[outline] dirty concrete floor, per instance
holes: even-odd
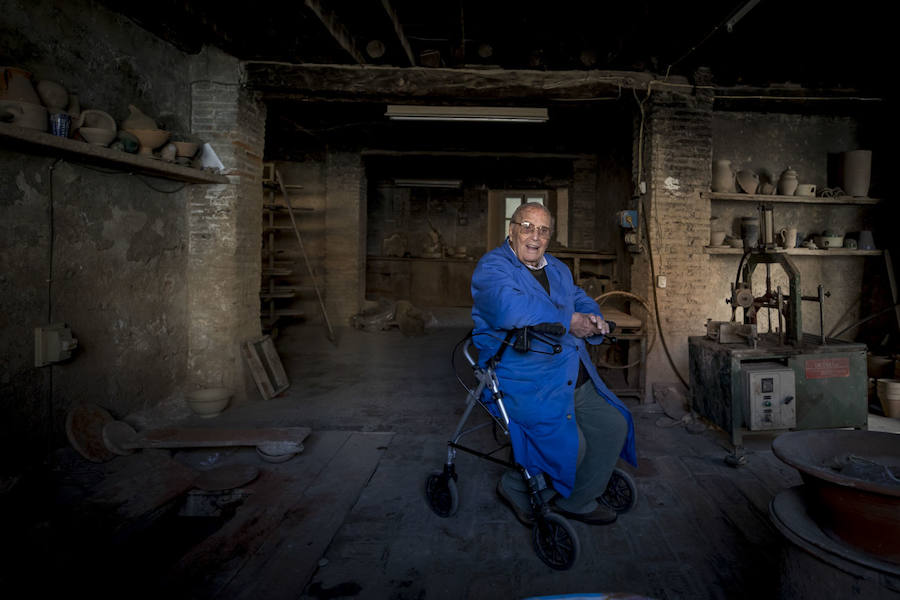
[[[495,497],[495,485],[503,467],[461,453],[457,460],[460,506],[457,515],[442,520],[429,509],[423,494],[426,476],[443,465],[447,441],[462,412],[465,394],[450,365],[451,351],[467,330],[467,318],[452,312],[438,317],[443,326],[418,337],[405,337],[397,330],[374,333],[339,328],[337,345],[326,340],[322,327],[295,324],[281,330],[276,346],[293,385],[281,397],[233,407],[215,419],[194,420],[192,425],[225,427],[306,426],[312,429],[304,452],[284,464],[262,463],[251,449],[227,453],[230,463],[259,465],[260,477],[242,487],[242,497],[205,531],[187,534],[183,519],[122,547],[119,563],[100,553],[69,569],[79,584],[109,582],[111,588],[172,598],[410,599],[414,598],[491,599],[574,593],[627,592],[657,599],[775,598],[782,538],[770,522],[767,506],[776,493],[801,482],[797,472],[771,455],[769,435],[747,437],[748,465],[735,469],[724,464],[728,437],[711,429],[694,434],[667,419],[658,405],[640,405],[628,398],[635,417],[640,468],[625,467],[638,482],[637,506],[612,525],[597,528],[574,522],[583,549],[578,563],[566,573],[550,570],[533,553],[530,534]],[[489,428],[469,437],[471,445],[490,450],[492,441]],[[67,554],[57,551],[56,562],[72,557],[88,536],[82,527]],[[114,461],[158,459],[150,450]],[[189,452],[175,457],[190,465]],[[884,419],[877,428],[897,428]]]

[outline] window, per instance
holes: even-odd
[[[507,236],[512,215],[521,204],[532,202],[546,206],[552,210],[548,202],[549,194],[548,190],[492,190],[489,197],[488,234],[488,249],[495,247]]]

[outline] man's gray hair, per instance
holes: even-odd
[[[555,219],[554,217],[547,207],[540,203],[534,202],[528,202],[520,205],[514,212],[511,218],[512,222],[521,222],[521,214],[526,211],[533,209],[538,209],[543,211],[549,217],[551,230],[555,229]]]

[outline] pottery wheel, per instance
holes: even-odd
[[[66,422],[66,431],[69,442],[83,457],[92,462],[106,462],[117,456],[104,444],[103,430],[106,425],[114,421],[110,413],[95,403],[80,403],[72,408],[67,415]]]
[[[249,483],[256,479],[259,474],[259,469],[251,465],[224,465],[226,466],[217,467],[201,473],[194,482],[194,486],[205,491],[218,491],[236,488],[240,487]]]

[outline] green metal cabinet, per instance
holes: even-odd
[[[743,434],[749,433],[744,412],[745,395],[744,366],[751,363],[774,362],[792,369],[795,375],[796,395],[796,430],[847,427],[866,429],[868,416],[866,345],[829,339],[823,346],[817,336],[805,335],[800,346],[781,345],[776,335],[764,334],[755,348],[742,344],[722,344],[706,337],[689,337],[689,352],[691,399],[694,410],[727,432],[734,446],[741,446]]]

